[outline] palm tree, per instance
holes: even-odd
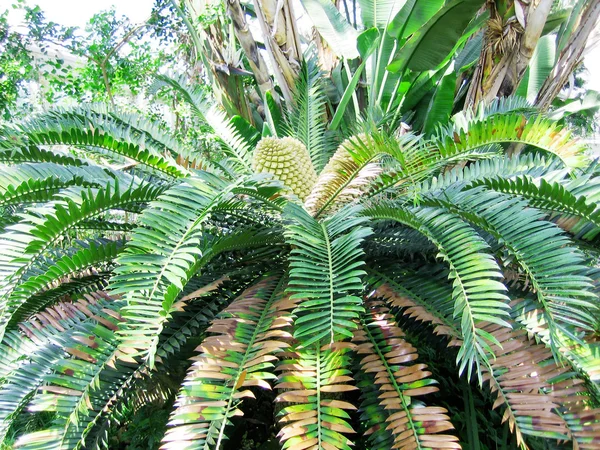
[[[180,80],[161,77],[161,83],[187,100],[200,120],[218,135],[218,144],[207,156],[140,117],[98,105],[55,111],[2,127],[0,134],[0,284],[0,439],[6,441],[16,435],[19,449],[110,447],[114,427],[147,404],[176,401],[161,448],[220,448],[254,398],[273,389],[280,441],[285,449],[348,449],[354,440],[364,448],[460,448],[461,439],[479,446],[473,397],[479,390],[495,397],[479,414],[492,421],[492,408],[502,408],[501,420],[514,436],[511,446],[566,441],[581,449],[596,449],[600,443],[598,314],[596,294],[600,182],[596,165],[587,165],[583,147],[564,130],[520,100],[501,100],[458,115],[426,139],[388,121],[363,120],[339,147],[328,129],[323,81],[315,64],[309,60],[302,65],[292,108],[283,111],[270,101],[262,134],[239,116],[229,119],[198,90]],[[460,383],[472,407],[454,414],[438,396],[436,382]],[[44,412],[52,418],[45,428],[22,433],[19,424]],[[469,436],[459,438],[452,419],[463,417]],[[519,156],[506,156],[504,149],[514,142],[527,147]],[[178,380],[178,368],[191,352],[184,380]],[[449,347],[438,360],[430,355],[441,345]]]

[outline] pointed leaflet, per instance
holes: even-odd
[[[529,206],[525,201],[508,195],[489,191],[479,187],[454,193],[447,188],[439,198],[424,198],[423,203],[429,205],[440,205],[446,209],[490,233],[502,246],[527,277],[544,313],[552,338],[550,343],[556,355],[562,340],[561,333],[577,341],[575,327],[593,330],[596,320],[593,314],[597,309],[590,279],[585,276],[587,269],[584,263],[584,254],[578,251],[555,224],[542,220],[544,213]]]
[[[364,434],[369,436],[370,448],[381,450],[392,448],[405,448],[460,449],[457,437],[439,433],[453,429],[447,409],[438,407],[428,407],[420,401],[422,396],[438,390],[434,380],[427,378],[431,375],[426,365],[413,362],[418,358],[417,350],[409,343],[404,340],[404,333],[396,324],[387,307],[377,300],[369,300],[366,306],[368,311],[361,323],[361,327],[355,331],[353,341],[357,346],[354,350],[360,363],[358,387],[363,391],[362,413],[361,420],[365,426]]]
[[[349,422],[350,416],[346,411],[357,409],[350,402],[339,400],[341,393],[357,390],[355,386],[348,384],[353,381],[349,370],[350,358],[349,352],[353,345],[346,342],[323,346],[314,344],[285,353],[277,369],[282,372],[278,377],[277,388],[281,391],[275,401],[289,404],[278,413],[279,421],[282,426],[278,435],[284,450],[318,450],[322,449],[333,450],[351,450],[352,443],[344,434],[355,433]]]
[[[0,336],[2,335],[8,321],[15,310],[26,300],[19,296],[13,297],[14,290],[28,277],[28,271],[36,266],[46,256],[46,252],[70,230],[79,224],[112,209],[138,210],[141,205],[157,197],[166,187],[145,182],[133,182],[128,186],[121,186],[117,178],[100,190],[92,189],[72,188],[61,194],[59,199],[40,208],[23,215],[23,220],[17,224],[8,226],[0,238],[0,309],[2,316],[0,323]]]

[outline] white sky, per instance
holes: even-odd
[[[83,28],[92,15],[99,11],[108,9],[114,5],[118,14],[127,16],[134,23],[143,22],[150,14],[154,0],[26,0],[30,4],[38,4],[45,13],[47,19],[68,26],[78,26]],[[586,88],[600,91],[600,44],[585,57],[585,65],[589,72]],[[9,8],[14,0],[0,0],[0,11]]]
[[[39,5],[48,20],[53,21],[66,26],[78,26],[83,28],[87,22],[94,14],[103,10],[107,10],[114,6],[118,14],[128,16],[132,23],[137,23],[143,21],[149,16],[154,2],[153,0],[27,0],[27,4],[32,5]],[[0,0],[0,10],[8,9],[14,0]]]

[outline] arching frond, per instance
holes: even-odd
[[[164,153],[162,145],[157,148],[152,147],[153,140],[148,138],[146,133],[141,133],[121,121],[112,120],[107,116],[98,115],[93,116],[67,110],[49,112],[20,123],[13,128],[4,129],[5,134],[0,142],[0,148],[19,153],[36,146],[48,146],[67,145],[82,146],[92,150],[129,159],[144,166],[149,170],[170,178],[175,178],[187,175],[187,171],[176,163],[174,159]]]
[[[561,339],[561,345],[558,350],[560,354],[559,363],[568,363],[578,372],[581,377],[587,381],[586,386],[595,399],[595,405],[600,399],[600,344],[595,338],[579,339],[574,340],[562,334]],[[512,301],[512,319],[526,330],[530,336],[534,336],[540,342],[544,342],[548,347],[552,347],[550,328],[547,323],[546,315],[535,298],[531,294],[522,298],[518,298],[517,292],[514,297],[519,299]]]
[[[175,186],[164,193],[142,214],[139,220],[141,227],[136,230],[124,253],[118,260],[119,265],[111,282],[111,293],[124,295],[128,303],[122,312],[127,321],[120,333],[122,341],[121,348],[142,356],[152,364],[162,326],[172,313],[175,300],[187,282],[215,253],[213,248],[220,240],[205,229],[205,224],[213,212],[242,211],[250,207],[244,196],[250,194],[260,198],[269,198],[277,195],[281,187],[266,176],[242,179],[235,183],[229,183],[207,173],[199,172],[197,176],[189,178],[186,182]]]
[[[365,209],[364,214],[376,220],[393,220],[404,224],[421,232],[437,247],[439,254],[448,265],[450,270],[449,277],[453,282],[454,315],[461,318],[461,334],[465,342],[459,353],[460,372],[467,368],[469,379],[474,368],[481,382],[480,366],[488,367],[488,353],[492,354],[490,345],[496,343],[493,337],[487,333],[483,333],[477,323],[483,321],[491,321],[503,326],[509,326],[505,319],[508,315],[508,299],[504,293],[507,289],[498,280],[503,277],[498,265],[489,252],[489,247],[476,231],[456,216],[434,208],[395,208],[391,205],[382,205]]]
[[[418,184],[414,188],[420,196],[437,191],[441,191],[450,187],[459,188],[466,186],[475,186],[481,183],[486,183],[489,178],[500,177],[507,179],[513,177],[518,178],[524,176],[535,178],[543,177],[549,180],[562,180],[569,171],[555,158],[546,158],[538,154],[526,154],[515,157],[504,156],[500,158],[486,159],[476,161],[463,167],[457,167],[439,174]],[[409,194],[408,198],[414,196]]]
[[[558,222],[567,230],[585,239],[590,240],[597,236],[600,231],[600,212],[597,203],[590,202],[590,197],[586,195],[576,195],[569,191],[568,187],[557,181],[550,183],[543,178],[538,181],[526,176],[519,176],[512,179],[496,178],[487,178],[473,184],[484,186],[489,189],[520,197],[526,199],[529,205],[554,213],[559,214],[567,219],[575,219],[575,223],[571,220]]]
[[[592,331],[595,323],[593,312],[597,310],[595,303],[596,296],[592,291],[591,280],[585,276],[587,269],[584,263],[584,255],[577,250],[554,224],[543,220],[544,214],[536,209],[529,208],[526,202],[505,195],[476,188],[445,196],[447,200],[435,198],[424,198],[424,204],[440,205],[457,215],[492,234],[526,275],[545,315],[552,338],[550,342],[556,355],[564,334],[570,339],[578,340],[574,328],[578,326]]]
[[[157,154],[168,155],[175,157],[179,156],[185,158],[195,158],[199,156],[191,154],[190,149],[163,130],[156,122],[152,122],[142,115],[137,113],[127,112],[115,106],[101,103],[86,105],[81,105],[71,108],[58,108],[48,111],[48,116],[54,118],[70,118],[84,122],[89,121],[96,124],[100,124],[108,129],[115,127],[126,130],[128,134],[143,137],[146,146],[153,149]]]
[[[79,159],[67,154],[55,152],[43,149],[31,144],[27,145],[18,136],[15,131],[12,136],[16,139],[5,142],[0,140],[0,163],[7,164],[30,163],[38,163],[45,162],[65,166],[83,166],[88,164]]]
[[[35,272],[30,271],[25,281],[17,286],[12,293],[10,298],[12,311],[8,326],[14,325],[33,314],[45,308],[48,304],[43,301],[48,299],[40,294],[67,281],[74,275],[76,275],[89,268],[97,268],[100,264],[113,262],[122,246],[122,241],[87,241],[81,248],[69,249],[72,251],[60,252],[55,260],[45,259],[41,265],[35,267]]]
[[[0,242],[0,306],[2,313],[0,324],[1,335],[10,317],[23,301],[22,297],[11,297],[15,290],[22,282],[31,268],[36,266],[50,248],[67,232],[79,223],[112,209],[135,207],[154,199],[163,191],[164,187],[142,182],[128,187],[122,187],[116,178],[114,183],[108,184],[103,190],[79,189],[65,192],[60,199],[39,210],[33,210],[23,216],[23,220],[18,224],[9,226],[1,237]]]
[[[110,427],[121,422],[124,410],[131,408],[137,410],[149,401],[165,401],[164,396],[173,396],[177,393],[171,388],[164,389],[160,384],[152,392],[147,392],[148,384],[156,386],[156,377],[163,372],[150,369],[149,365],[125,354],[119,354],[119,359],[123,360],[131,370],[119,377],[109,379],[108,384],[104,385],[104,392],[111,394],[103,398],[103,407],[86,411],[92,418],[92,425],[86,429],[86,448],[110,448],[110,443],[107,439]],[[208,325],[215,312],[225,303],[230,302],[230,292],[217,292],[221,282],[217,281],[203,285],[201,296],[207,296],[206,303],[200,311],[196,311],[188,317],[188,310],[181,301],[168,328],[160,337],[157,352],[156,360],[162,370],[165,361],[177,358],[180,344],[190,333],[202,333]],[[182,315],[189,320],[180,320]]]
[[[581,381],[567,368],[556,363],[550,350],[542,345],[529,341],[526,330],[509,328],[486,322],[480,322],[482,331],[494,337],[496,343],[491,345],[490,351],[496,358],[489,358],[488,368],[482,368],[484,380],[498,396],[493,408],[504,406],[503,420],[508,422],[519,443],[524,443],[525,435],[546,437],[551,439],[576,441],[579,448],[593,449],[600,437],[600,411],[590,407],[588,393]],[[378,272],[374,282],[380,285],[376,293],[389,301],[391,306],[402,308],[403,314],[434,325],[436,333],[449,337],[451,346],[465,346],[458,332],[457,324],[453,322],[449,306],[451,302],[449,287],[444,288],[421,274],[416,276],[408,273],[394,279]],[[421,298],[412,293],[427,294]]]
[[[466,130],[459,127],[449,127],[438,134],[433,140],[442,153],[449,152],[454,153],[463,152],[490,144],[517,143],[533,146],[559,157],[567,167],[580,167],[585,161],[584,153],[585,148],[582,144],[573,138],[568,130],[562,129],[554,122],[541,116],[527,118],[523,113],[508,113],[506,114],[494,115],[481,121],[471,123]]]
[[[0,442],[4,439],[11,425],[38,391],[54,367],[64,356],[63,349],[67,347],[82,325],[107,320],[103,309],[108,308],[117,309],[120,305],[114,302],[103,293],[88,294],[76,303],[64,302],[45,310],[19,326],[19,331],[14,330],[7,333],[0,348],[0,378],[3,380],[0,387]]]
[[[346,208],[321,222],[317,221],[298,205],[290,204],[286,210],[286,216],[291,223],[286,230],[286,241],[293,246],[289,256],[290,264],[288,291],[293,294],[291,299],[304,299],[295,312],[296,316],[294,336],[306,346],[316,343],[332,343],[342,339],[352,337],[351,330],[356,328],[354,321],[363,310],[360,298],[356,295],[362,288],[361,276],[365,273],[361,270],[363,252],[360,246],[364,238],[371,233],[370,229],[363,226],[364,220],[358,216],[358,207]]]
[[[457,126],[463,129],[467,129],[471,123],[487,119],[495,115],[500,115],[510,113],[521,113],[528,117],[539,113],[536,109],[526,98],[517,96],[512,96],[508,97],[502,97],[496,98],[488,102],[480,102],[475,111],[468,109],[455,114],[452,118],[452,122]]]

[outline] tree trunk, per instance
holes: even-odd
[[[270,58],[274,74],[284,97],[288,103],[292,102],[292,95],[302,56],[295,15],[290,0],[253,0],[256,14],[262,33],[265,45]]]
[[[528,6],[518,0],[514,0],[515,16],[506,20],[499,14],[496,2],[492,0],[488,0],[487,5],[490,12],[490,18],[487,29],[485,43],[466,98],[465,106],[475,107],[482,101],[490,101],[497,97],[504,97],[514,94],[526,70],[541,35],[554,0],[540,0],[537,6],[533,6],[533,0]],[[507,4],[504,9],[509,9]]]
[[[250,31],[243,11],[238,0],[227,0],[227,11],[232,20],[236,36],[247,58],[260,90],[263,95],[269,90],[277,101],[278,97],[268,71],[266,64],[259,51],[256,43]]]
[[[573,72],[579,63],[589,37],[591,33],[594,29],[600,15],[600,0],[592,0],[587,6],[582,14],[578,25],[573,33],[569,38],[555,66],[542,86],[534,104],[541,109],[546,110],[550,107],[551,103],[566,83],[569,77]]]

